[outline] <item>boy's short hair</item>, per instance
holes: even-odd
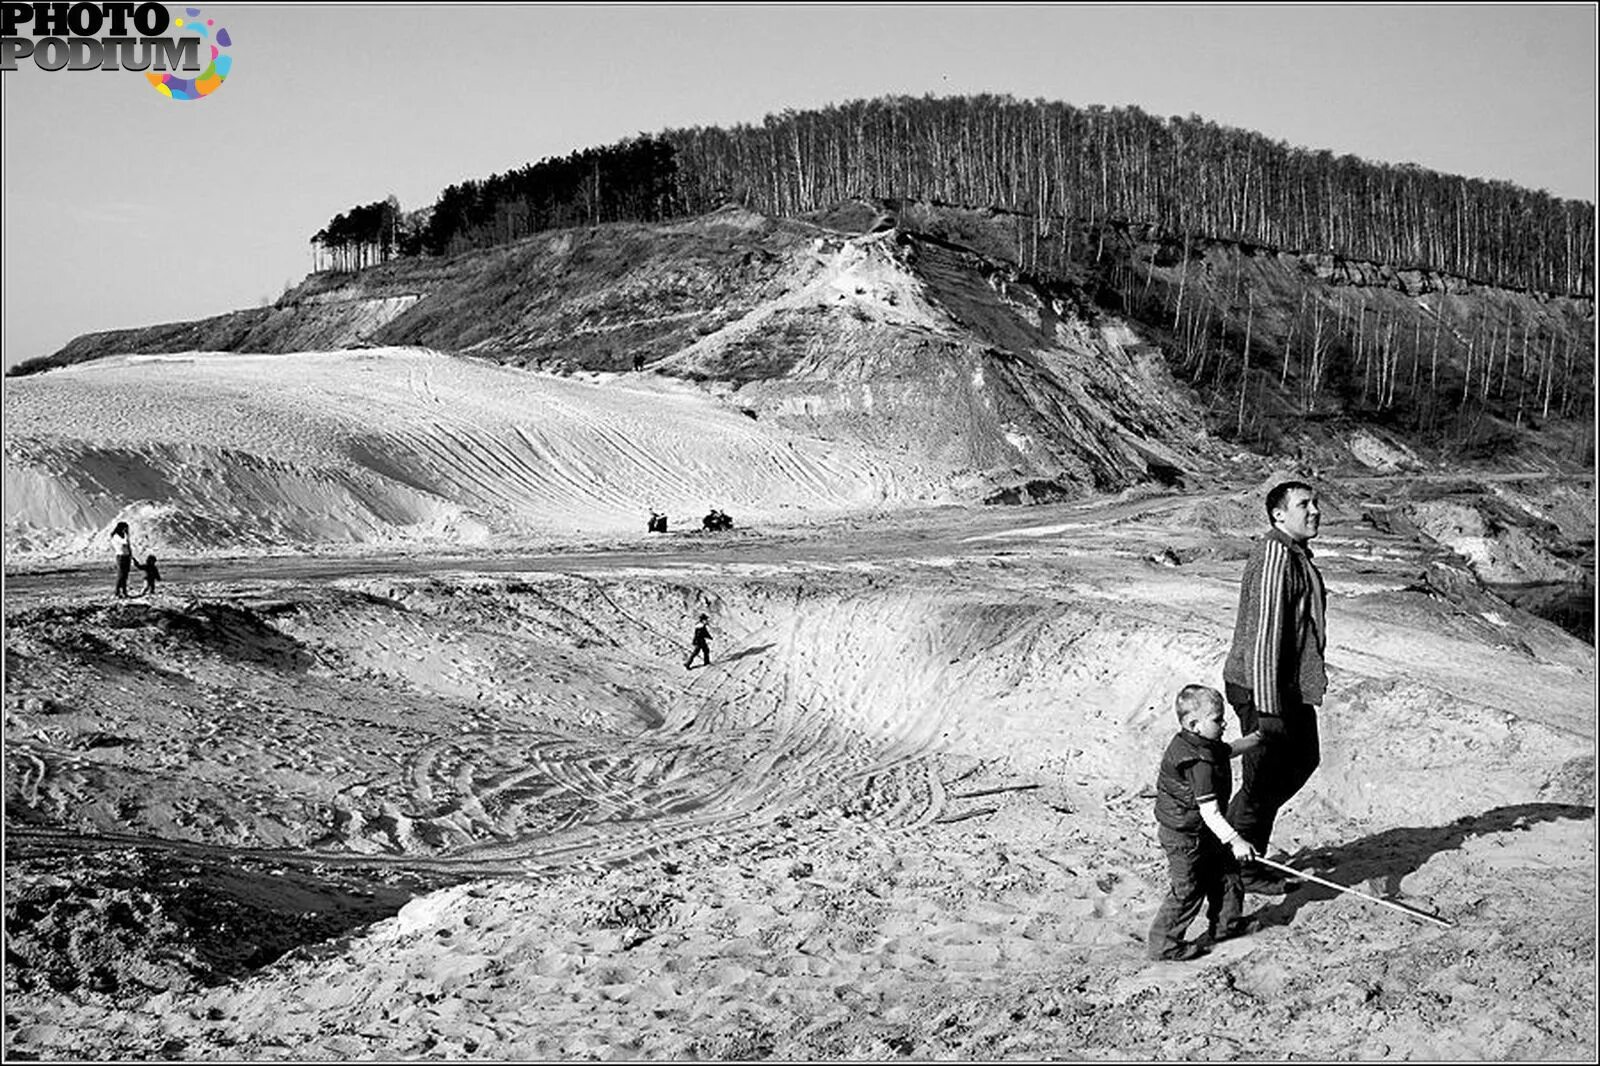
[[[1176,696],[1174,706],[1175,714],[1180,725],[1185,724],[1190,716],[1203,710],[1222,707],[1224,701],[1222,695],[1211,687],[1199,684],[1191,684],[1185,686]]]

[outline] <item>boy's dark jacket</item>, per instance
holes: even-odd
[[[1172,740],[1163,756],[1158,771],[1155,810],[1158,823],[1171,829],[1186,832],[1198,832],[1203,824],[1196,799],[1185,775],[1185,769],[1197,762],[1210,763],[1216,798],[1220,806],[1225,807],[1231,795],[1231,750],[1227,742],[1210,740],[1183,729]]]

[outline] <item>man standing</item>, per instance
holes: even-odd
[[[1267,494],[1266,507],[1271,527],[1249,556],[1242,579],[1236,630],[1223,674],[1227,699],[1239,717],[1241,734],[1259,733],[1261,744],[1243,755],[1242,783],[1228,807],[1227,820],[1260,854],[1266,854],[1277,812],[1304,786],[1320,762],[1316,710],[1326,692],[1325,649],[1325,589],[1307,542],[1319,535],[1320,513],[1314,488],[1291,480],[1276,486]],[[1282,881],[1253,875],[1245,885],[1257,891],[1283,891]]]

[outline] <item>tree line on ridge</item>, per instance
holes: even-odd
[[[1067,233],[1066,220],[1144,222],[1166,231],[1441,272],[1500,287],[1587,297],[1594,296],[1594,205],[1495,181],[1445,175],[1410,164],[1385,164],[1301,148],[1194,116],[1162,118],[1133,107],[1108,108],[984,95],[946,98],[888,97],[768,116],[762,124],[670,130],[448,186],[431,207],[407,213],[392,198],[342,212],[312,238],[318,269],[354,270],[395,256],[444,255],[506,243],[546,229],[620,221],[653,221],[701,213],[732,202],[778,217],[816,210],[853,197],[909,199],[1022,213],[1035,219],[1033,241],[1019,250],[1027,268],[1040,238]]]

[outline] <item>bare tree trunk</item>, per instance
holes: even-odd
[[[1195,373],[1197,383],[1202,379],[1208,358],[1209,352],[1209,344],[1207,340],[1211,310],[1209,299],[1203,310],[1195,340],[1195,347],[1197,354],[1197,363]]]
[[[1443,319],[1443,300],[1441,295],[1440,307],[1436,309],[1436,327],[1434,333],[1430,363],[1430,390],[1436,393],[1437,389],[1437,375],[1439,342]]]
[[[1322,337],[1324,317],[1323,309],[1319,301],[1314,313],[1314,334],[1310,358],[1311,366],[1309,377],[1309,385],[1303,410],[1307,414],[1314,408],[1320,389],[1323,372],[1323,362],[1324,358]]]
[[[1508,323],[1502,355],[1502,366],[1500,383],[1497,395],[1503,400],[1506,396],[1508,391],[1509,367],[1511,354],[1512,336],[1514,332],[1514,324]]]
[[[1440,337],[1442,329],[1444,300],[1442,294],[1436,311],[1435,328],[1430,359],[1430,382],[1426,404],[1427,418],[1427,426],[1430,431],[1435,427],[1439,408],[1438,377],[1438,358]]]
[[[1366,402],[1370,380],[1370,357],[1366,354],[1365,331],[1365,302],[1363,301],[1359,311],[1357,330],[1356,361],[1362,372],[1362,385],[1361,398],[1364,406]]]
[[[1388,333],[1385,342],[1385,355],[1387,364],[1386,379],[1386,395],[1381,399],[1380,408],[1393,406],[1395,389],[1398,376],[1398,365],[1400,354],[1395,337],[1398,326],[1397,322],[1391,321]]]
[[[1542,420],[1548,420],[1555,375],[1555,363],[1554,359],[1556,338],[1555,333],[1552,333],[1543,363],[1543,389]]]
[[[1369,382],[1373,385],[1374,401],[1381,410],[1385,386],[1385,355],[1382,343],[1384,335],[1382,313],[1381,309],[1375,312],[1373,329],[1370,338],[1364,342],[1364,356],[1363,399],[1366,399],[1367,387]]]
[[[1380,316],[1375,326],[1374,335],[1374,352],[1377,362],[1376,372],[1378,381],[1377,400],[1379,411],[1385,407],[1392,377],[1394,354],[1392,350],[1392,328],[1386,333],[1380,311]]]
[[[1419,313],[1415,320],[1415,325],[1413,343],[1411,350],[1412,359],[1411,374],[1409,388],[1412,399],[1414,402],[1420,370],[1420,334],[1422,323],[1422,317]]]
[[[1295,326],[1303,319],[1307,294],[1303,290],[1298,314],[1295,319],[1291,320],[1290,325],[1285,337],[1283,362],[1280,377],[1280,387],[1286,385],[1287,374],[1290,364],[1290,357]]]
[[[1525,318],[1524,325],[1522,351],[1522,369],[1519,378],[1516,423],[1518,427],[1522,425],[1528,373],[1528,361],[1530,328],[1531,322]]]
[[[1573,354],[1573,338],[1569,332],[1565,350],[1563,380],[1562,378],[1562,396],[1560,412],[1563,416],[1569,415],[1569,406],[1571,399],[1570,385],[1573,374],[1574,361]]]
[[[1174,325],[1177,326],[1181,319],[1189,271],[1188,264],[1189,242],[1189,236],[1186,232],[1184,239],[1184,245],[1182,258],[1180,262],[1180,285],[1174,317]]]
[[[1498,323],[1491,323],[1491,332],[1486,348],[1484,379],[1480,391],[1480,400],[1486,402],[1488,397],[1493,377],[1495,354],[1495,346],[1498,329]]]
[[[1245,401],[1247,392],[1251,338],[1253,323],[1253,292],[1247,294],[1247,325],[1242,358],[1241,375],[1236,434],[1242,436],[1244,419]]]

